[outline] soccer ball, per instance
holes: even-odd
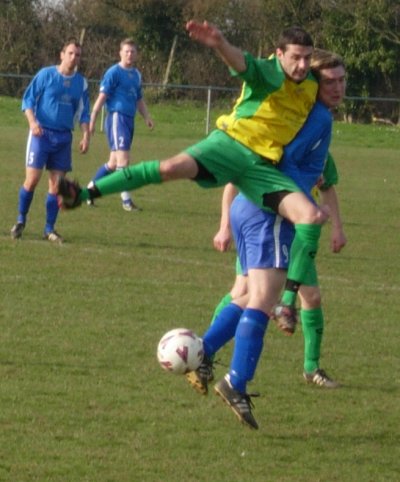
[[[158,361],[164,370],[177,374],[184,374],[197,369],[203,360],[204,352],[202,339],[195,334],[191,329],[179,328],[168,331],[161,339],[158,345],[157,354]]]

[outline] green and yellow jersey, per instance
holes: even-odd
[[[315,101],[318,88],[317,80],[310,73],[302,83],[296,83],[286,78],[285,74],[277,57],[273,56],[268,59],[255,59],[250,53],[244,53],[247,69],[241,73],[231,72],[244,80],[241,93],[231,114],[220,116],[217,120],[217,127],[233,138],[261,156],[267,158],[275,163],[279,162],[283,151],[283,147],[293,139],[304,123]]]

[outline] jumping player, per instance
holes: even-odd
[[[250,397],[246,392],[247,383],[253,378],[263,347],[263,338],[268,326],[269,318],[283,285],[288,261],[288,253],[293,237],[292,225],[276,214],[263,211],[240,194],[234,200],[231,210],[232,226],[241,266],[247,275],[248,294],[239,297],[222,309],[203,337],[205,356],[200,368],[188,374],[188,380],[197,391],[206,395],[208,388],[208,382],[212,377],[212,358],[223,345],[234,337],[235,343],[229,373],[215,385],[215,390],[232,409],[241,421],[256,430],[258,425],[252,413]],[[339,105],[345,93],[345,69],[341,57],[326,51],[319,50],[314,52],[312,67],[319,80],[318,100],[299,134],[285,149],[285,153],[279,167],[296,179],[310,197],[311,188],[318,183],[325,166],[331,134],[324,126],[326,116],[332,117],[329,109]],[[303,291],[302,299],[307,309],[302,312],[305,329],[306,359],[304,370],[306,380],[332,387],[336,385],[319,366],[319,355],[323,329],[323,319],[316,270],[311,268],[301,287]],[[280,327],[289,333],[293,333],[295,324]],[[337,249],[344,240],[340,232],[335,241]],[[338,208],[333,204],[335,224],[338,219]]]
[[[186,26],[191,38],[215,50],[232,71],[244,81],[242,92],[231,114],[218,119],[217,128],[208,137],[177,155],[163,161],[147,161],[127,168],[97,181],[92,188],[82,190],[74,183],[64,178],[60,178],[59,191],[61,205],[66,208],[76,207],[83,201],[118,192],[136,189],[145,185],[180,179],[193,179],[202,187],[219,187],[231,182],[251,200],[261,208],[275,211],[294,223],[296,232],[291,251],[293,278],[297,283],[302,283],[309,270],[313,269],[322,223],[329,217],[306,197],[299,186],[275,167],[282,155],[283,147],[293,139],[304,123],[315,101],[318,86],[316,80],[309,72],[313,43],[308,33],[297,27],[289,28],[281,34],[275,57],[268,59],[257,59],[230,44],[218,28],[206,22],[189,21]],[[297,293],[289,291],[292,307]]]

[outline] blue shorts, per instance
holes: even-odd
[[[107,115],[105,125],[105,129],[108,141],[109,147],[111,151],[129,151],[133,140],[134,130],[134,117],[124,115],[117,112],[112,112]]]
[[[45,166],[47,170],[53,170],[67,172],[72,171],[72,157],[71,153],[72,143],[72,131],[59,131],[43,128],[43,136],[33,136],[31,132],[29,133],[26,154],[26,167],[29,167],[42,170]]]
[[[290,247],[294,237],[294,227],[291,223],[275,213],[270,213],[262,210],[242,195],[237,195],[231,206],[230,215],[231,226],[243,275],[247,275],[249,269],[263,269],[274,268],[287,269],[289,261],[289,255]]]

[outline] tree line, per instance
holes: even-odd
[[[173,0],[74,0],[0,0],[0,73],[34,74],[40,67],[58,62],[60,48],[67,38],[76,37],[83,42],[82,72],[90,79],[99,79],[107,67],[118,60],[119,42],[126,37],[133,37],[139,46],[141,55],[138,66],[142,73],[145,82],[238,87],[237,80],[230,78],[223,63],[209,50],[190,41],[185,33],[184,24],[190,18],[205,19],[219,26],[231,42],[259,56],[267,56],[274,51],[275,44],[281,30],[291,25],[301,25],[312,34],[317,47],[333,50],[344,57],[348,74],[348,96],[400,98],[400,2],[395,0],[282,0]],[[5,93],[5,86],[0,84],[0,92]]]

